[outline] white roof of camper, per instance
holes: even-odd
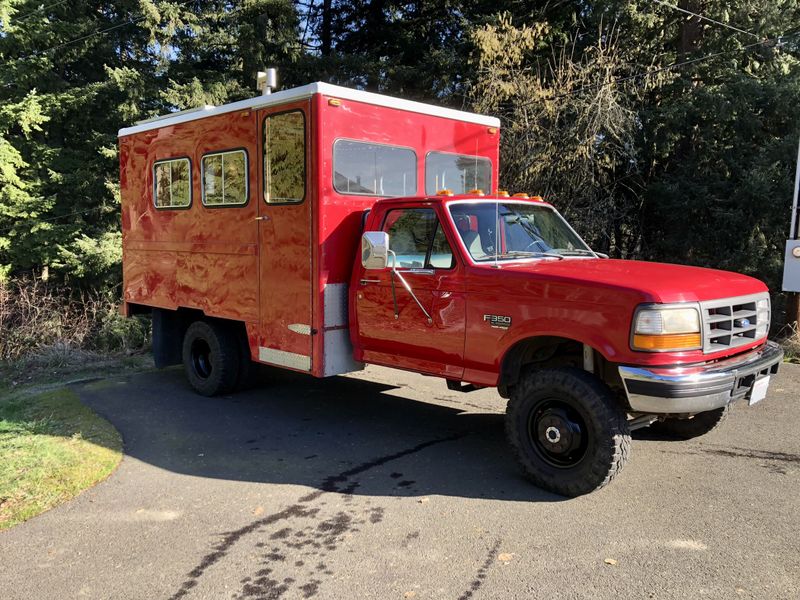
[[[339,86],[321,82],[317,82],[303,86],[220,106],[206,106],[170,114],[140,122],[133,126],[118,130],[119,137],[222,114],[249,109],[255,109],[282,104],[312,96],[318,94],[423,114],[499,128],[500,122],[498,118],[457,110]]]

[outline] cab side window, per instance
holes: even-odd
[[[389,234],[391,250],[395,253],[398,267],[416,269],[451,269],[454,265],[453,254],[440,223],[433,209],[410,208],[408,209],[395,209],[388,212],[384,222],[383,230]]]

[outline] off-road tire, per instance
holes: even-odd
[[[718,428],[728,417],[731,405],[729,404],[723,407],[699,413],[689,419],[670,418],[653,423],[650,428],[652,432],[658,435],[683,440],[688,440],[702,436]]]
[[[236,385],[239,372],[240,358],[240,349],[234,333],[231,328],[222,323],[210,321],[196,321],[189,326],[184,337],[182,353],[184,367],[188,381],[197,393],[209,397],[227,393],[233,390]]]
[[[566,367],[531,371],[524,375],[512,391],[507,407],[505,422],[506,436],[517,461],[528,479],[538,486],[564,496],[573,497],[589,493],[605,486],[620,472],[630,455],[631,440],[625,411],[619,405],[610,389],[593,375],[576,368]],[[585,449],[573,466],[555,466],[545,458],[542,449],[545,443],[536,441],[536,435],[531,435],[531,427],[544,406],[562,403],[582,420],[585,434],[579,438],[585,441]]]

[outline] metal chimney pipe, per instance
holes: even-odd
[[[278,80],[277,69],[273,68],[269,68],[265,71],[259,71],[257,75],[257,88],[261,93],[263,95],[270,95],[274,89],[278,87]]]

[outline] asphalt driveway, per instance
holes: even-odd
[[[355,376],[318,380],[279,371],[260,389],[225,398],[207,399],[192,394],[178,369],[109,378],[77,387],[80,397],[122,431],[126,456],[113,477],[68,503],[0,535],[0,599],[51,598],[147,599],[174,598],[396,598],[400,599],[619,598],[800,598],[800,366],[784,365],[767,400],[753,407],[737,406],[723,429],[693,442],[659,441],[638,434],[628,467],[606,490],[570,501],[542,491],[522,480],[504,445],[502,423],[503,401],[491,390],[463,394],[448,391],[440,380],[375,367]]]

